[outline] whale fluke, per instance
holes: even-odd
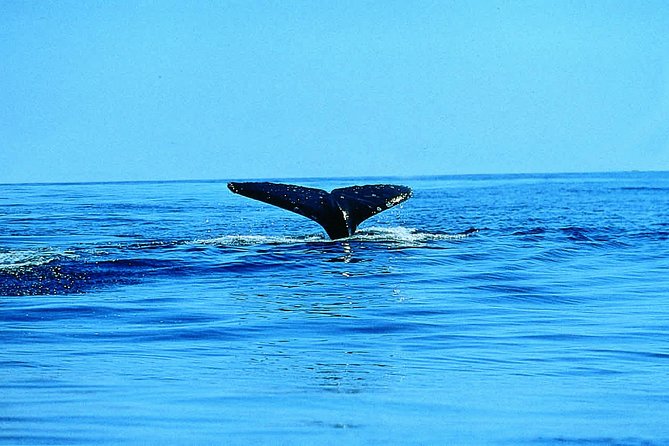
[[[321,225],[331,239],[338,239],[352,236],[361,222],[376,214],[401,203],[411,197],[412,191],[409,187],[403,186],[382,184],[346,187],[333,190],[329,193],[324,190],[294,185],[265,182],[229,182],[228,187],[232,192],[279,207],[306,217],[315,221]]]

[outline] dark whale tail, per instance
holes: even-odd
[[[229,182],[228,187],[232,192],[282,208],[314,220],[323,227],[331,239],[338,239],[352,236],[361,222],[376,214],[401,203],[411,197],[412,193],[411,188],[404,186],[379,184],[379,185],[354,186],[336,189],[329,193],[323,190],[293,185],[265,182]]]

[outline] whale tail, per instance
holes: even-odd
[[[336,189],[329,193],[323,190],[294,185],[265,182],[229,182],[228,187],[232,192],[294,212],[315,221],[321,225],[331,239],[338,239],[352,236],[361,222],[376,214],[401,203],[411,197],[413,191],[408,187],[404,186],[381,184],[374,185],[354,186]]]

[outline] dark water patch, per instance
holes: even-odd
[[[619,188],[619,190],[628,191],[644,191],[661,192],[665,192],[669,193],[669,187],[662,187],[642,186],[626,186],[628,187],[623,187]]]
[[[664,360],[669,361],[669,353],[661,352],[636,351],[624,350],[598,349],[594,349],[596,350],[591,350],[595,353],[602,353],[616,357],[626,356],[630,358],[637,358],[646,359],[655,362],[655,360]]]
[[[12,309],[5,309],[0,316],[0,321],[7,322],[34,322],[55,321],[71,319],[88,318],[104,318],[118,313],[118,309],[109,307],[76,305],[60,305],[54,307],[47,306],[27,307]]]
[[[353,326],[348,327],[346,331],[354,333],[371,334],[387,334],[401,332],[412,331],[416,329],[415,324],[384,322],[374,323],[376,324],[364,325],[357,323]]]
[[[589,231],[588,229],[572,226],[574,227],[563,227],[559,229],[563,234],[567,236],[569,240],[581,242],[589,242],[594,240],[588,235]]]
[[[8,343],[16,343],[18,339],[24,342],[29,341],[34,344],[55,345],[70,342],[90,342],[102,346],[109,344],[115,345],[119,343],[180,343],[199,342],[205,345],[214,342],[247,341],[254,338],[263,328],[242,327],[238,328],[229,328],[205,326],[179,325],[170,325],[157,323],[153,326],[113,328],[107,324],[101,327],[96,331],[83,331],[79,328],[45,329],[38,331],[26,329],[20,335],[19,330],[6,330],[0,333],[0,339]],[[70,353],[78,355],[86,355],[82,350],[72,346],[72,349],[64,349],[61,354],[66,355]]]
[[[456,283],[460,283],[469,285],[476,289],[485,289],[486,286],[499,286],[502,284],[512,282],[519,279],[518,272],[501,270],[503,271],[491,271],[470,273],[457,277],[455,277],[451,280]]]
[[[458,252],[451,256],[453,260],[461,261],[466,262],[474,262],[487,260],[491,258],[492,254],[489,252]]]
[[[619,438],[611,437],[594,437],[590,438],[566,437],[541,437],[530,441],[530,444],[544,445],[549,446],[549,445],[598,446],[664,446],[669,445],[669,440],[649,440],[641,438],[629,437],[623,437]]]
[[[103,283],[112,279],[121,279],[120,284],[129,279],[131,283],[140,279],[153,276],[167,276],[178,277],[189,271],[188,263],[178,258],[168,259],[150,258],[123,258],[89,262],[85,262],[80,265],[81,269],[86,271],[89,276],[96,282]]]
[[[9,296],[61,295],[66,294],[81,294],[87,290],[95,287],[86,271],[81,270],[77,264],[57,264],[53,265],[44,265],[12,271],[0,271],[0,295]]]
[[[567,246],[552,246],[548,245],[539,252],[529,257],[527,266],[540,267],[547,267],[552,263],[563,263],[572,259],[578,256],[580,252],[580,250],[574,246],[569,245]],[[532,262],[539,262],[533,264]]]
[[[589,342],[599,337],[592,335],[579,334],[571,333],[550,333],[548,334],[531,334],[517,335],[516,338],[519,339],[534,340],[552,342],[564,342],[585,341]]]
[[[31,362],[12,360],[4,360],[0,361],[0,368],[6,367],[17,368],[39,368],[39,365],[35,364]]]
[[[25,434],[22,429],[17,429],[18,434],[4,433],[0,433],[0,443],[4,443],[12,445],[51,445],[92,444],[106,444],[110,442],[110,439],[98,438],[85,435],[79,436],[74,436],[73,434],[53,435]]]
[[[631,233],[621,228],[604,226],[596,228],[572,227],[565,227],[550,229],[541,227],[524,230],[517,230],[511,235],[526,243],[532,243],[543,247],[555,245],[557,249],[563,249],[568,251],[585,247],[595,249],[609,249],[622,248],[630,246],[628,239]],[[564,243],[565,237],[569,244]]]
[[[241,275],[251,275],[264,271],[279,269],[296,269],[309,267],[298,254],[282,252],[256,252],[218,265],[217,256],[211,254],[208,249],[189,248],[176,250],[172,248],[173,244],[165,245],[143,245],[141,250],[128,248],[121,250],[103,246],[94,248],[88,252],[83,252],[71,259],[55,256],[0,266],[0,296],[29,296],[83,294],[97,290],[138,284],[151,280],[175,279],[193,277],[202,277],[224,273],[233,273]]]
[[[146,276],[147,270],[137,268],[138,264],[128,261],[84,262],[76,261],[58,261],[43,265],[6,270],[0,270],[0,296],[28,296],[82,294],[105,287],[140,283],[142,277]],[[138,263],[141,267],[143,261]]]
[[[251,333],[256,333],[257,329],[243,328],[239,329],[225,328],[193,327],[174,327],[165,326],[152,330],[144,330],[130,331],[122,333],[109,333],[104,335],[106,339],[118,339],[119,337],[130,340],[133,342],[161,342],[165,341],[178,342],[186,342],[197,341],[209,343],[215,341],[240,341],[252,338]]]
[[[629,237],[632,241],[636,242],[651,241],[661,241],[663,242],[669,240],[669,231],[659,230],[657,231],[643,231],[631,233]]]
[[[536,241],[540,240],[544,237],[539,237],[546,234],[547,229],[540,227],[534,227],[536,228],[525,229],[516,231],[511,234],[514,236],[522,236],[525,240],[529,240]]]
[[[306,264],[300,259],[292,258],[289,256],[283,256],[274,254],[269,255],[255,256],[253,258],[234,261],[214,266],[207,268],[209,273],[213,273],[217,272],[224,273],[232,273],[243,276],[251,276],[255,274],[269,272],[279,270],[295,270],[308,268],[312,265]]]

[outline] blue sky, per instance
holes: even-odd
[[[669,1],[440,1],[436,2],[382,1],[171,2],[167,1],[9,1],[0,2],[0,182],[36,182],[412,175],[639,170],[669,170]]]

